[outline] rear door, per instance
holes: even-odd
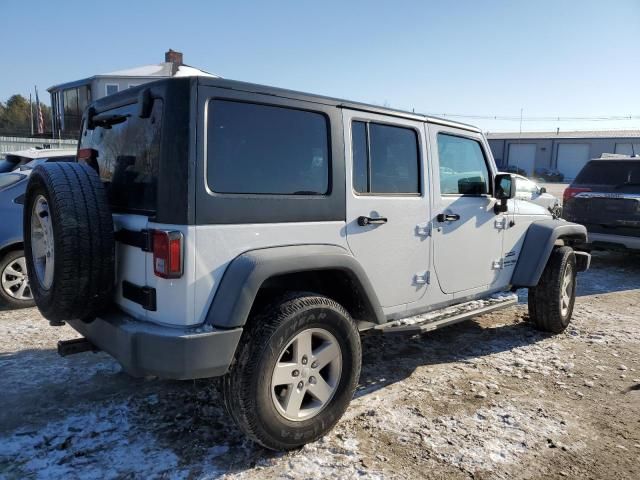
[[[110,125],[97,125],[92,129],[84,129],[81,136],[78,159],[96,170],[103,181],[111,208],[114,214],[115,231],[125,230],[138,234],[148,228],[149,217],[155,215],[157,204],[157,182],[159,162],[163,101],[156,98],[149,118],[139,118],[136,103],[117,107],[104,112],[109,115],[122,116],[127,120]],[[142,248],[123,242],[116,242],[116,273],[117,277],[116,302],[122,309],[137,318],[147,318],[149,313],[142,304],[125,297],[124,293],[129,286],[139,289],[149,285],[148,272],[153,272],[152,254]]]
[[[424,169],[426,152],[423,123],[409,120],[356,111],[344,110],[343,117],[347,171],[347,214],[346,234],[349,248],[365,269],[383,307],[390,307],[414,302],[421,298],[426,291],[428,278],[430,238],[428,225],[430,214],[427,201],[426,174]]]
[[[486,288],[497,280],[501,266],[503,233],[506,223],[506,215],[494,213],[495,200],[492,196],[493,165],[488,154],[488,148],[481,134],[438,125],[429,124],[429,129],[434,171],[434,185],[439,191],[435,192],[434,209],[435,228],[433,233],[434,249],[434,263],[441,289],[444,293],[471,294],[472,290]]]

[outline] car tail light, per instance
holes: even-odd
[[[592,189],[588,188],[568,187],[564,190],[563,197],[563,201],[566,202],[580,193],[585,192],[590,192],[591,190]]]
[[[98,154],[97,150],[90,148],[83,148],[78,150],[77,155],[77,159],[80,160],[86,161],[93,160],[97,158]]]
[[[153,230],[153,256],[154,272],[156,276],[163,278],[178,278],[182,276],[183,272],[183,236],[181,232],[177,231],[173,231]]]

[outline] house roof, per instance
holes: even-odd
[[[524,132],[488,133],[487,138],[491,140],[531,139],[564,139],[609,138],[640,138],[640,130],[601,130],[597,131],[587,131],[543,132]]]
[[[161,62],[163,63],[145,65],[96,75],[83,79],[52,86],[47,89],[50,92],[57,90],[62,90],[88,84],[93,80],[99,78],[127,77],[130,78],[146,78],[155,79],[173,77],[202,76],[216,78],[220,78],[219,76],[188,65],[180,65],[176,73],[172,74],[173,63],[169,62]]]

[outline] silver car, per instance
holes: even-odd
[[[546,191],[545,187],[541,187],[533,181],[520,175],[513,175],[516,179],[516,199],[528,201],[547,208],[555,218],[559,218],[562,212],[562,208],[560,200]]]

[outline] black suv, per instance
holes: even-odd
[[[563,218],[574,222],[584,224],[587,228],[591,245],[596,248],[640,250],[640,157],[627,157],[623,158],[593,160],[587,163],[570,186],[564,192]]]

